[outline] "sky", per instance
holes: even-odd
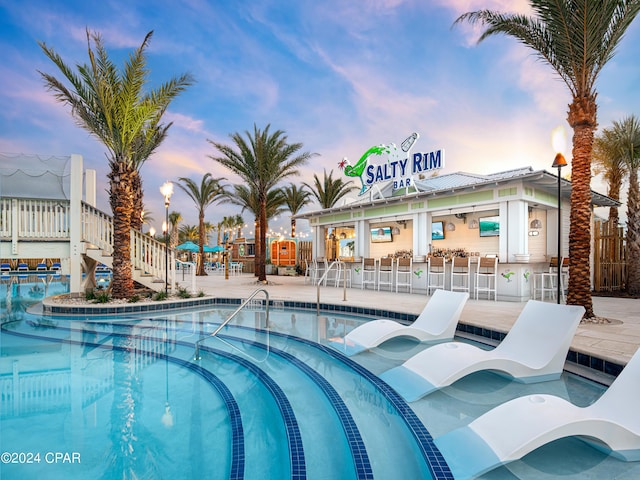
[[[571,163],[571,130],[565,120],[571,98],[565,84],[528,49],[507,36],[496,36],[477,44],[478,30],[467,24],[452,25],[465,12],[483,9],[530,14],[526,0],[246,0],[238,3],[225,0],[84,1],[76,0],[0,0],[0,152],[46,155],[81,154],[86,167],[97,170],[98,208],[108,212],[106,148],[76,124],[68,108],[57,102],[45,88],[39,71],[63,77],[37,44],[42,41],[57,52],[69,66],[88,63],[86,29],[100,33],[111,58],[119,67],[150,31],[154,32],[147,52],[151,89],[182,73],[190,73],[197,81],[172,103],[164,118],[173,124],[164,143],[142,168],[145,204],[155,220],[153,226],[159,231],[165,214],[160,185],[187,176],[198,183],[207,172],[231,185],[240,180],[209,157],[219,154],[208,140],[231,145],[230,134],[252,132],[254,127],[285,131],[289,143],[303,143],[303,151],[316,154],[297,175],[284,183],[313,183],[313,176],[334,170],[334,178],[343,175],[337,165],[344,156],[355,162],[370,146],[392,142],[399,145],[411,132],[418,132],[419,151],[445,150],[445,167],[442,172],[492,173],[526,166],[550,171],[555,153],[550,139],[553,128],[564,126],[568,135],[565,154]],[[631,114],[640,115],[640,19],[634,20],[614,57],[605,67],[597,83],[600,129]],[[169,210],[181,212],[185,224],[197,225],[197,212],[192,200],[176,187]],[[241,213],[235,206],[215,204],[207,209],[206,221],[216,224],[225,216]],[[274,231],[289,230],[289,213],[269,223]],[[606,194],[606,186],[595,177],[592,187]],[[243,212],[244,221],[251,225],[253,215]],[[307,221],[300,221],[299,231],[308,231]],[[318,209],[315,202],[302,211]]]

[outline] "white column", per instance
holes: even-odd
[[[96,208],[96,171],[92,169],[87,169],[85,172],[85,202],[95,208]]]
[[[77,154],[72,154],[71,159],[70,184],[70,267],[70,292],[80,292],[82,283],[82,264],[81,260],[82,250],[82,210],[81,206],[82,196],[83,164],[82,156]]]
[[[425,212],[420,212],[413,215],[413,248],[414,256],[418,256],[427,255],[429,252],[429,246],[431,243],[431,213]]]
[[[528,253],[528,206],[527,202],[520,200],[515,200],[507,202],[507,236],[506,234],[508,256],[507,261],[511,262],[515,261],[515,254],[522,253]],[[504,231],[501,225],[501,232]]]

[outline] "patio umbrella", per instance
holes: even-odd
[[[205,251],[208,252],[214,253],[221,252],[225,250],[223,246],[219,245],[218,245],[211,247],[205,246]]]
[[[198,252],[199,250],[199,246],[193,242],[191,241],[187,241],[175,247],[177,251],[178,250],[185,250],[191,252]]]

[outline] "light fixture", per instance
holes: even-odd
[[[538,219],[537,218],[532,221],[531,220],[530,227],[531,229],[538,230],[542,228],[542,222]]]
[[[561,194],[561,171],[562,167],[567,166],[567,162],[563,154],[559,152],[556,155],[552,167],[558,169],[557,184],[557,202],[558,206],[557,219],[557,290],[556,294],[557,296],[557,303],[560,304],[561,286],[561,269],[562,255],[561,250],[562,234],[561,201],[562,201]]]
[[[479,228],[479,224],[478,220],[474,218],[469,222],[468,227],[470,229],[477,229]]]
[[[342,239],[346,239],[346,234],[347,233],[343,232],[340,234],[340,238]]]
[[[400,234],[400,230],[399,227],[395,226],[394,228],[393,226],[392,233],[394,235],[398,235]]]
[[[173,182],[167,181],[162,185],[160,189],[161,193],[164,197],[165,211],[165,223],[163,227],[165,235],[165,296],[168,296],[168,275],[169,265],[168,261],[169,255],[169,213],[170,199],[173,192]]]
[[[454,223],[450,220],[449,220],[445,227],[445,230],[450,232],[455,231],[456,228]],[[451,208],[449,212],[451,216]]]

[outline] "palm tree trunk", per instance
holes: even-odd
[[[296,219],[291,219],[291,238],[295,238],[296,226]]]
[[[640,190],[638,182],[638,168],[631,168],[629,174],[629,187],[627,205],[627,233],[626,237],[627,249],[627,292],[634,295],[640,294],[640,210]]]
[[[582,305],[585,309],[585,318],[594,318],[593,305],[591,295],[590,268],[591,222],[592,218],[590,181],[591,177],[591,154],[595,128],[595,99],[578,99],[570,105],[569,124],[574,128],[573,145],[571,207],[569,241],[570,271],[567,300],[567,304]]]
[[[131,219],[134,209],[133,201],[134,197],[132,187],[133,183],[132,179],[133,171],[127,167],[125,163],[120,161],[115,164],[109,174],[110,184],[110,201],[113,213],[113,274],[111,290],[113,298],[128,298],[132,295],[134,286],[132,276],[131,247]]]
[[[138,231],[142,231],[143,220],[142,216],[143,212],[143,195],[142,180],[139,171],[135,170],[132,175],[133,206],[133,214],[131,217],[131,228]]]
[[[205,239],[204,210],[199,215],[199,254],[197,262],[197,276],[206,276],[204,265],[204,249]]]

